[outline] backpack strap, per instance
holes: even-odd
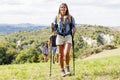
[[[71,22],[69,23],[70,27],[70,30],[72,30],[72,16],[70,16],[70,18]]]

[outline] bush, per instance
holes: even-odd
[[[96,53],[102,52],[102,48],[95,48],[94,51]]]
[[[8,48],[8,50],[6,52],[6,62],[7,64],[11,64],[14,59],[15,61],[15,58],[18,53],[18,51],[16,49],[12,48]]]
[[[27,48],[29,49],[22,50],[20,53],[16,58],[14,62],[15,63],[29,63],[38,62],[38,58],[39,54],[37,50],[34,48]]]
[[[0,42],[0,66],[2,64],[6,64],[6,60],[5,62],[6,56],[7,46],[7,42],[3,40],[1,44]]]
[[[107,45],[106,44],[105,49],[110,50],[110,49],[114,49],[117,48],[113,45]]]
[[[0,45],[0,66],[2,64],[6,64],[6,60],[5,62],[6,56],[6,49],[7,51],[6,47],[1,47]]]

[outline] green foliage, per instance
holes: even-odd
[[[0,64],[5,64],[6,54],[6,47],[1,47],[0,45]]]
[[[74,41],[75,48],[75,52],[76,52],[81,48],[85,47],[85,43],[86,44],[81,37],[82,36],[78,36],[78,39],[77,37],[75,41],[74,39],[75,43]]]
[[[5,58],[6,60],[6,56],[7,46],[7,42],[6,41],[2,41],[2,43],[0,45],[0,64],[5,64],[6,63]]]
[[[82,57],[83,55],[86,56],[92,55],[93,53],[97,53],[102,51],[102,49],[107,49],[108,46],[111,46],[108,48],[114,49],[116,45],[117,46],[120,45],[120,35],[119,37],[120,33],[120,32],[116,32],[116,30],[112,29],[111,31],[111,28],[102,26],[92,25],[77,25],[77,31],[75,35],[75,40],[74,38],[75,42],[75,53],[78,53],[75,55],[78,55]],[[107,45],[100,39],[99,33],[109,34],[110,35],[114,36],[114,43]],[[96,38],[98,47],[97,46],[95,47],[91,47],[85,42],[84,41],[81,37],[82,37],[82,36],[91,38],[91,39],[95,40]],[[106,48],[102,48],[101,46],[106,46]],[[81,54],[80,50],[81,51],[82,48],[82,54]]]
[[[17,53],[18,55],[18,51],[16,49],[12,48],[8,48],[8,50],[6,52],[6,63],[8,64],[12,63],[13,60],[14,62],[14,58],[15,60]]]
[[[120,36],[119,32],[115,32],[117,33],[113,35],[115,35],[115,39],[114,42],[116,46],[120,45]]]
[[[29,63],[38,62],[38,59],[39,53],[35,48],[29,47],[29,48],[21,51],[20,54],[18,54],[14,62],[15,63],[27,63],[25,62]]]
[[[50,32],[50,28],[48,27],[43,29],[32,31],[20,31],[13,33],[8,34],[1,36],[0,37],[0,64],[6,64],[17,63],[34,62],[38,62],[42,61],[43,57],[41,54],[41,52],[38,47],[43,43],[47,41],[48,41],[49,37],[51,33]],[[81,58],[84,54],[84,56],[88,56],[94,53],[97,53],[102,51],[103,49],[107,49],[107,47],[113,48],[120,45],[120,33],[113,29],[111,30],[110,28],[102,26],[92,25],[76,25],[77,31],[74,37],[74,52],[76,57],[79,58]],[[114,42],[112,44],[108,45],[105,44],[100,41],[98,33],[100,33],[100,32],[105,34],[109,34],[114,36]],[[92,38],[90,39],[97,40],[97,45],[99,46],[93,47],[89,46],[82,38],[82,36]],[[17,45],[17,41],[20,40],[21,42],[19,46]],[[105,46],[104,47],[100,47],[103,46]],[[72,55],[71,56],[72,58]],[[106,46],[106,48],[105,47]]]

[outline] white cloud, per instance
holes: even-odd
[[[87,24],[96,24],[101,25],[116,26],[120,25],[119,20],[120,22],[120,1],[118,0],[50,0],[52,1],[48,0],[15,0],[9,1],[11,0],[1,0],[0,3],[0,23],[29,23],[27,22],[38,24],[44,24],[49,25],[57,14],[60,3],[64,2],[67,3],[70,10],[70,13],[75,17],[76,23]]]

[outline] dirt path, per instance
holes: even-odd
[[[94,54],[84,59],[84,60],[96,58],[106,57],[113,56],[118,56],[116,55],[120,56],[120,47],[116,48],[118,49],[106,50],[105,50],[97,54]]]

